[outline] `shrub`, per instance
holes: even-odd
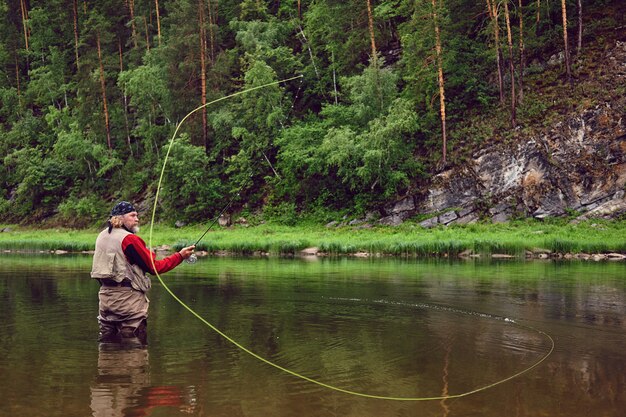
[[[103,206],[101,200],[96,195],[91,195],[81,198],[71,197],[59,204],[58,209],[61,219],[69,223],[74,226],[84,226],[93,222],[106,215],[102,211]]]

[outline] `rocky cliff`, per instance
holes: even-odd
[[[475,153],[467,162],[439,173],[432,178],[427,191],[417,195],[410,195],[386,207],[381,223],[394,225],[417,215],[427,215],[427,219],[421,223],[424,227],[475,222],[480,219],[490,219],[494,222],[503,222],[516,217],[536,217],[574,215],[581,219],[591,217],[615,217],[626,213],[626,96],[566,116],[559,122],[540,133],[505,143],[498,143]],[[614,87],[626,85],[626,43],[617,41],[604,55],[607,72],[612,77],[608,84]]]

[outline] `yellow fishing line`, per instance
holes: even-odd
[[[356,396],[374,399],[400,401],[430,401],[460,398],[484,391],[509,381],[526,373],[537,367],[551,355],[555,347],[555,343],[552,337],[539,329],[520,324],[512,320],[507,320],[518,326],[537,333],[541,335],[549,341],[550,347],[547,353],[541,357],[538,361],[521,371],[498,381],[463,393],[428,397],[402,397],[377,395],[354,391],[331,385],[306,376],[279,365],[259,355],[245,347],[220,330],[200,315],[183,301],[170,289],[156,270],[156,266],[153,259],[153,269],[157,278],[163,287],[177,302],[208,327],[239,349],[264,363],[291,375],[328,389]],[[167,163],[174,140],[181,126],[191,114],[203,108],[221,101],[255,90],[303,77],[301,75],[269,83],[237,92],[210,102],[191,111],[179,122],[170,140],[161,171],[156,191],[150,224],[148,243],[152,249],[152,238],[158,199]]]

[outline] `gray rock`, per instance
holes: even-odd
[[[379,224],[384,225],[393,226],[397,226],[403,223],[404,219],[402,216],[396,214],[384,217],[379,220]]]
[[[431,218],[420,222],[420,226],[424,227],[425,228],[430,228],[434,227],[439,224],[438,217],[433,217]]]
[[[415,208],[415,203],[413,197],[408,197],[396,202],[391,211],[392,214],[397,214],[402,212],[413,211]]]
[[[471,207],[465,207],[458,211],[458,216],[460,217],[464,217],[471,213],[475,210],[473,206]]]
[[[505,212],[502,212],[497,214],[492,217],[492,222],[495,223],[504,223],[510,220],[510,215]]]
[[[480,219],[479,218],[478,214],[474,213],[471,213],[467,215],[462,217],[461,217],[454,221],[455,224],[463,225],[464,224],[471,224],[476,222]]]
[[[225,213],[225,214],[220,215],[220,216],[218,219],[218,224],[222,227],[227,227],[231,225],[231,217],[230,215]]]
[[[439,216],[439,223],[444,224],[448,224],[454,220],[458,218],[458,216],[454,211],[450,211]]]

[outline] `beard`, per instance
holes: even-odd
[[[130,229],[130,230],[133,234],[137,234],[139,232],[140,228],[139,226],[135,226]]]

